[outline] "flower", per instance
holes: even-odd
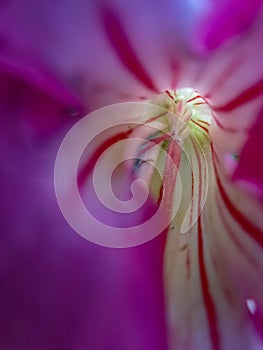
[[[1,337],[3,348],[68,348],[162,349],[166,347],[162,281],[162,253],[165,238],[164,278],[169,349],[256,349],[262,338],[262,289],[259,282],[262,274],[262,172],[254,155],[260,150],[262,129],[261,107],[262,81],[261,49],[262,19],[261,1],[238,3],[234,1],[203,2],[201,7],[192,1],[183,2],[135,1],[131,3],[116,1],[49,3],[37,3],[29,0],[22,3],[4,2],[1,21],[2,113],[2,165],[3,226],[4,238],[1,270],[4,277],[5,323],[6,335]],[[143,125],[131,129],[128,139],[138,132],[147,141],[134,151],[136,162],[121,170],[117,185],[125,195],[127,190],[126,173],[150,179],[153,203],[148,203],[139,215],[131,215],[129,221],[139,225],[161,196],[170,218],[174,191],[178,188],[177,175],[181,174],[185,200],[180,203],[179,214],[171,223],[169,232],[140,247],[119,251],[96,247],[74,236],[58,212],[53,189],[53,168],[56,151],[67,129],[85,113],[108,104],[132,100],[151,101],[156,105],[169,111],[168,115],[142,115]],[[162,145],[161,161],[163,180],[153,181],[153,173],[146,170],[152,148],[147,148],[150,141]],[[126,217],[112,214],[102,206],[96,207],[96,198],[89,196],[87,206],[95,207],[98,215],[105,218],[108,224],[125,227]],[[191,219],[187,214],[188,203],[197,220],[190,228],[192,233],[173,235],[183,226],[182,218]],[[207,103],[212,115],[210,127],[203,118],[204,106],[199,104]],[[82,176],[90,185],[91,162]],[[182,126],[169,117],[171,112],[182,118]],[[155,128],[158,122],[159,133],[149,134],[149,129]],[[171,159],[176,163],[177,169],[172,168]],[[190,163],[180,150],[182,146]],[[179,90],[187,86],[193,90]],[[166,97],[157,97],[166,91]]]

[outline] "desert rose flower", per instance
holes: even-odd
[[[84,1],[60,3],[28,1],[3,3],[1,10],[1,123],[3,240],[1,263],[3,313],[1,343],[2,349],[85,349],[258,349],[262,344],[262,250],[263,244],[262,201],[263,175],[259,160],[262,143],[262,104],[263,82],[261,37],[263,32],[261,1],[248,2],[224,1],[207,2],[135,1],[130,3],[119,1]],[[161,202],[166,226],[162,235],[141,246],[120,250],[96,246],[80,238],[68,227],[57,206],[53,184],[53,171],[57,150],[67,130],[87,113],[116,102],[142,101],[143,114],[131,114],[132,125],[126,130],[114,130],[109,134],[103,134],[89,147],[81,165],[78,179],[88,208],[109,226],[115,227],[139,226],[152,215]],[[122,148],[120,153],[132,152],[134,161],[117,170],[115,188],[125,200],[132,180],[142,178],[149,183],[150,197],[140,211],[126,215],[115,213],[101,205],[92,186],[92,174],[95,164],[101,162],[106,172],[111,160],[99,158],[106,149],[121,140],[131,140],[137,137],[143,140],[132,149]],[[160,170],[160,177],[156,177],[155,168]]]

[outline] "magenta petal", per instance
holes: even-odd
[[[241,1],[231,0],[229,1],[213,1],[213,5],[204,18],[199,29],[198,36],[199,36],[198,41],[201,47],[205,49],[211,50],[215,49],[227,39],[240,33],[248,28],[248,27],[253,21],[257,15],[262,5],[262,0],[248,1],[249,0]]]
[[[233,178],[234,180],[239,181],[246,184],[248,188],[250,188],[258,193],[258,194],[263,195],[263,170],[261,153],[263,148],[263,140],[262,136],[263,132],[263,110],[262,110],[255,124],[250,132],[249,138],[242,151],[239,162],[234,173]]]
[[[82,113],[82,107],[80,101],[74,93],[56,77],[51,74],[44,68],[37,65],[33,62],[22,57],[16,57],[12,54],[2,52],[0,58],[0,75],[1,79],[0,83],[1,97],[0,97],[2,113],[8,120],[7,122],[12,124],[11,128],[17,126],[27,134],[27,136],[40,137],[46,136],[59,127],[68,122],[70,116],[75,113]]]
[[[6,152],[6,158],[1,157],[1,225],[0,270],[1,281],[0,296],[1,311],[0,318],[0,348],[6,350],[47,350],[67,349],[82,350],[86,349],[113,350],[166,350],[162,279],[162,265],[164,237],[162,236],[142,246],[131,249],[119,250],[96,246],[84,240],[69,228],[60,212],[55,199],[53,180],[53,168],[59,141],[55,136],[53,142],[42,142],[41,147],[34,145],[33,150],[25,150],[14,136],[19,130],[13,129],[12,143],[5,144],[5,139],[1,137],[1,146]],[[14,151],[18,157],[14,161],[11,157]]]
[[[46,73],[38,80],[40,73],[36,71],[30,75],[30,69],[24,74],[4,68],[1,75],[0,86],[0,134],[0,165],[1,219],[0,272],[1,285],[0,292],[0,349],[9,350],[47,350],[67,349],[74,350],[95,349],[102,350],[145,349],[162,350],[166,348],[162,279],[163,237],[159,237],[146,245],[132,249],[120,250],[96,246],[84,240],[69,228],[60,212],[55,198],[53,173],[56,154],[61,141],[55,129],[67,122],[70,118],[65,109],[75,105],[70,93],[54,79],[48,79]],[[40,143],[32,140],[32,136],[43,136]]]

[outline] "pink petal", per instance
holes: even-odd
[[[67,124],[72,114],[79,115],[83,112],[82,104],[79,99],[70,88],[64,85],[55,77],[43,68],[39,66],[22,56],[16,57],[9,52],[4,52],[0,57],[0,69],[1,81],[0,85],[1,93],[1,106],[3,115],[5,119],[3,127],[6,128],[9,123],[14,124],[22,129],[21,131],[27,133],[29,137],[45,137],[65,124]]]
[[[249,131],[261,114],[262,106],[263,82],[263,73],[261,59],[263,53],[261,49],[258,45],[261,39],[263,31],[262,20],[262,16],[261,12],[248,30],[228,43],[226,43],[212,53],[205,63],[198,63],[194,70],[198,71],[205,65],[205,75],[196,75],[196,80],[192,82],[195,87],[207,100],[213,112],[214,117],[212,123],[210,132],[215,146],[222,159],[226,159],[225,168],[229,168],[230,175],[232,175],[235,167],[230,167],[227,160],[233,156],[240,156],[243,148],[246,142],[256,144],[250,138],[253,134]],[[243,173],[242,180],[246,181],[254,191],[259,191],[260,179],[260,171],[256,168],[252,177],[252,171],[246,166],[246,172]],[[246,152],[242,154],[242,162],[247,165],[254,157],[255,148],[253,148],[253,153],[248,154],[248,147]],[[245,173],[248,175],[246,180]],[[258,183],[254,186],[254,182]]]
[[[2,205],[0,270],[2,285],[1,291],[0,342],[1,348],[8,350],[19,349],[47,349],[68,348],[81,349],[86,348],[113,349],[166,349],[164,321],[162,275],[163,236],[143,246],[127,250],[109,249],[94,245],[84,240],[70,229],[59,211],[54,192],[53,176],[55,157],[61,138],[57,133],[50,140],[25,149],[24,145],[14,139],[8,144],[4,143],[5,139],[1,139],[2,150],[6,150],[6,158],[1,158],[1,191]],[[12,129],[14,133],[20,131]]]
[[[262,0],[251,1],[247,0],[241,2],[235,0],[225,1],[219,0],[217,1],[209,1],[207,5],[207,10],[201,22],[198,32],[198,36],[194,36],[198,43],[194,46],[200,45],[200,49],[210,50],[214,50],[228,39],[241,33],[248,28],[250,24],[254,21],[259,12],[262,7]]]

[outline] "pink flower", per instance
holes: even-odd
[[[3,214],[1,263],[3,314],[0,342],[3,349],[85,349],[165,349],[168,342],[168,349],[258,349],[262,343],[263,291],[260,284],[263,268],[262,195],[263,173],[257,157],[262,147],[262,106],[263,80],[261,38],[263,29],[261,1],[204,1],[201,5],[189,0],[185,2],[161,1],[69,1],[65,3],[35,2],[29,1],[2,3],[0,62],[1,74],[2,210]],[[146,139],[134,152],[134,158],[146,157],[117,173],[117,189],[125,196],[129,191],[127,179],[142,176],[150,182],[151,198],[140,212],[126,216],[115,214],[101,206],[91,189],[92,153],[99,157],[107,144],[115,141],[102,134],[101,144],[90,148],[80,177],[88,189],[87,206],[110,226],[140,225],[155,209],[159,198],[163,200],[167,221],[172,218],[173,204],[178,185],[178,174],[182,180],[183,199],[179,204],[178,213],[169,226],[170,230],[142,246],[121,250],[99,247],[81,239],[67,225],[59,212],[53,187],[53,170],[58,147],[69,128],[86,113],[114,102],[149,101],[170,111],[186,123],[188,132],[167,115],[142,116],[142,125],[128,132],[126,140],[137,134]],[[154,166],[158,158],[153,148],[148,147],[149,139],[162,147],[161,164],[163,179],[156,182],[151,171],[147,171],[147,163],[154,156]],[[162,130],[157,134],[148,131],[156,125]],[[191,229],[184,235],[177,234],[185,227]],[[211,121],[203,118],[211,112]]]

